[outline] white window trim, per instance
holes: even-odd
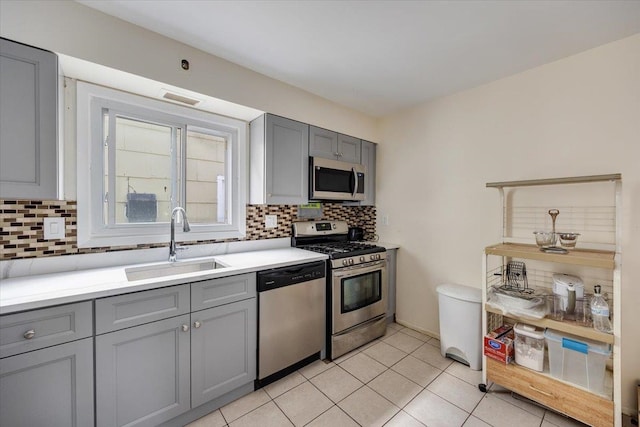
[[[102,115],[101,108],[95,108],[96,103],[126,104],[130,107],[156,111],[160,115],[167,114],[184,118],[188,124],[220,127],[229,138],[231,149],[227,159],[230,180],[226,188],[227,205],[229,209],[229,224],[192,224],[191,231],[187,233],[182,232],[180,227],[176,227],[176,241],[216,240],[231,238],[243,238],[246,234],[246,204],[248,188],[247,147],[248,124],[243,121],[213,114],[100,86],[78,81],[76,110],[77,166],[77,247],[102,247],[160,243],[169,242],[170,227],[167,223],[149,224],[124,224],[114,228],[103,225],[103,191],[93,191],[94,186],[102,186],[103,145],[101,120],[93,118],[96,113]]]

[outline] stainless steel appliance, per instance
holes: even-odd
[[[386,329],[387,285],[386,250],[382,247],[365,243],[348,241],[348,224],[342,221],[318,221],[314,222],[298,222],[293,224],[292,246],[329,255],[327,282],[327,357],[334,359],[384,334]]]
[[[326,263],[322,261],[295,266],[268,270],[257,273],[257,279],[259,312],[258,335],[258,376],[256,387],[261,387],[282,377],[308,363],[319,358],[325,342]]]
[[[366,169],[364,165],[357,164],[316,157],[310,157],[310,177],[309,181],[310,185],[310,191],[309,198],[312,200],[340,200],[351,201],[364,200],[365,196],[365,177]]]

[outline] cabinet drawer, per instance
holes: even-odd
[[[189,313],[190,309],[189,302],[189,284],[180,285],[121,295],[96,300],[96,334],[100,334]]]
[[[88,337],[93,334],[92,305],[90,301],[7,315],[0,317],[0,357],[6,357],[50,346],[64,343]]]
[[[240,275],[232,276],[193,283],[191,290],[191,301],[192,311],[196,311],[250,298],[256,296],[256,275],[252,273]]]
[[[487,357],[487,380],[492,381],[515,392],[592,426],[598,427],[613,426],[614,422],[614,406],[612,401],[571,385],[513,364],[505,365]]]

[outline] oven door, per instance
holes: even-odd
[[[382,314],[386,313],[387,299],[387,279],[386,260],[381,260],[362,265],[332,270],[332,334],[338,333]]]

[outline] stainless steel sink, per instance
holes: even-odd
[[[157,278],[168,276],[219,269],[228,267],[219,263],[212,259],[211,260],[192,262],[183,261],[162,263],[153,265],[126,268],[125,271],[128,281],[133,281]]]

